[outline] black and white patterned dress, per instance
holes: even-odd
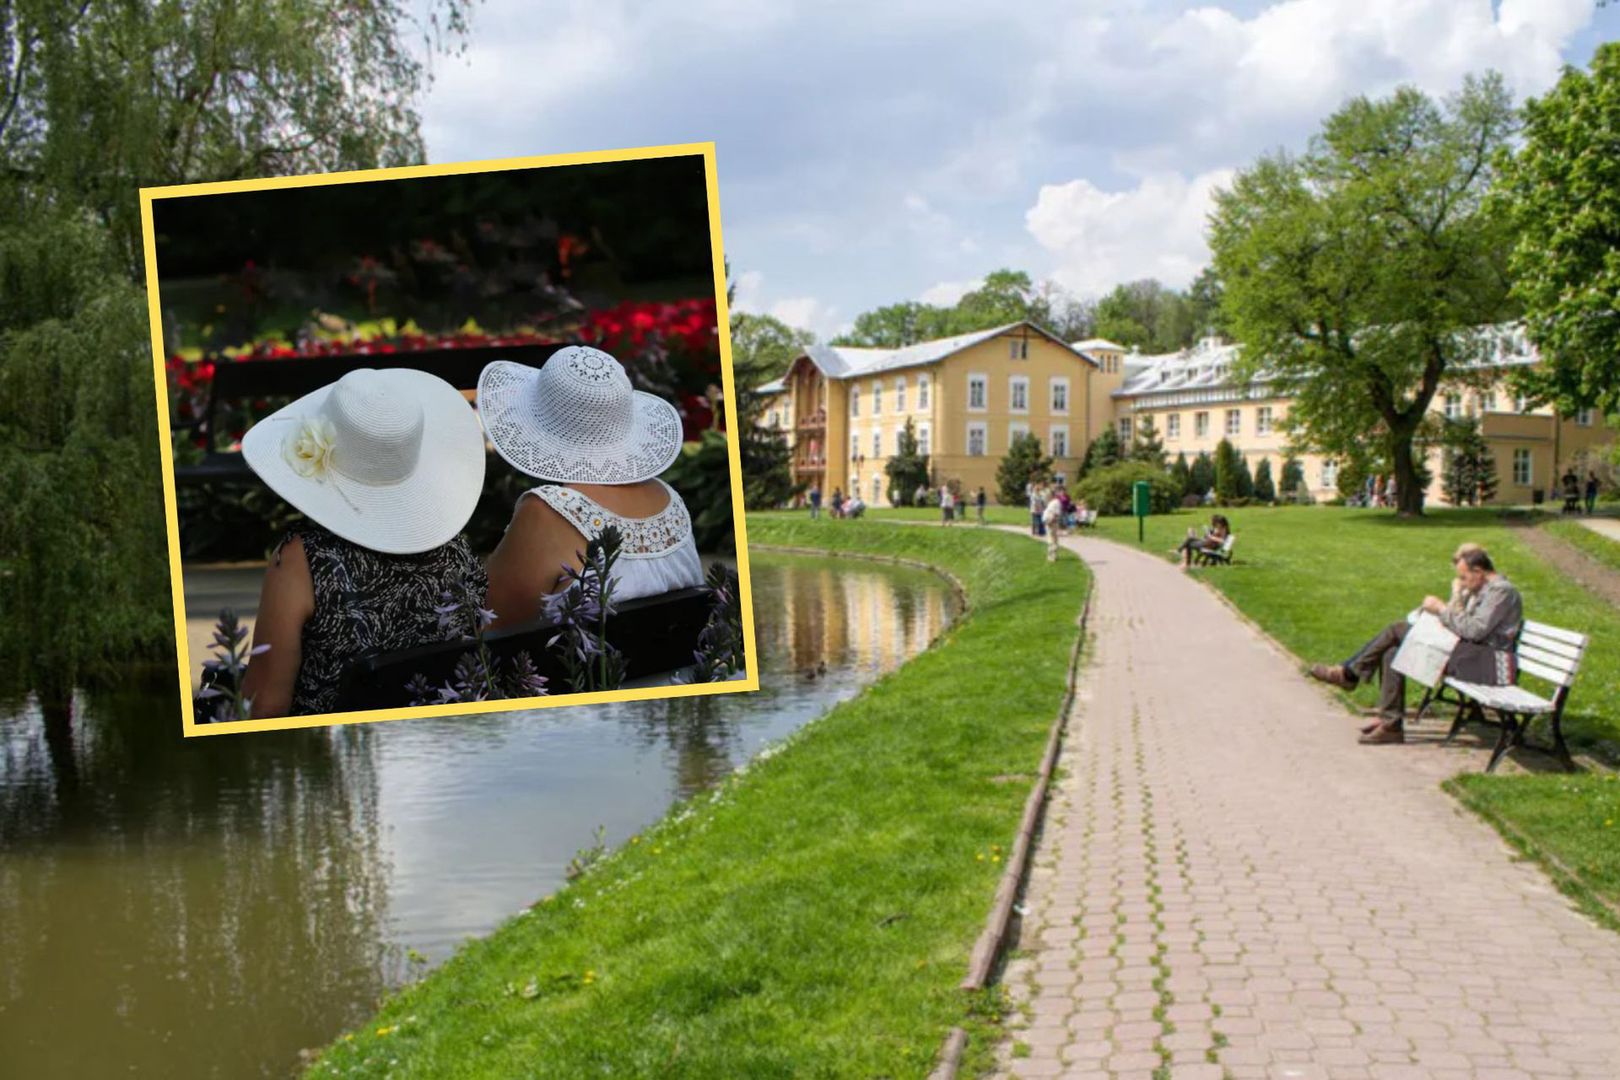
[[[361,547],[309,522],[288,533],[281,543],[301,538],[313,585],[314,612],[302,628],[301,659],[292,701],[292,715],[318,714],[333,711],[344,670],[360,656],[439,642],[458,635],[441,627],[437,610],[444,590],[465,579],[481,601],[487,591],[487,573],[462,534],[431,552],[407,555],[385,554]]]

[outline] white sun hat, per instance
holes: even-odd
[[[308,394],[251,427],[241,441],[245,462],[270,488],[305,515],[344,539],[377,552],[400,554],[427,552],[452,540],[469,521],[482,491],[486,455],[477,415],[459,390],[437,376],[408,368],[356,369],[329,385]]]
[[[483,368],[478,383],[478,405],[489,440],[501,457],[526,475],[562,483],[628,484],[652,478],[670,468],[682,445],[682,425],[676,406],[652,394],[634,390],[620,362],[594,347],[568,346],[554,353],[540,369],[508,361],[496,361]]]

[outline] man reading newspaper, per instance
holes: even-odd
[[[1478,545],[1465,545],[1454,554],[1455,579],[1450,602],[1431,595],[1424,598],[1416,624],[1405,619],[1388,625],[1341,665],[1312,665],[1311,677],[1345,689],[1354,689],[1359,683],[1377,677],[1381,688],[1377,705],[1370,713],[1375,719],[1363,729],[1361,742],[1374,745],[1404,742],[1405,678],[1395,661],[1414,625],[1419,626],[1419,645],[1399,667],[1427,674],[1438,654],[1445,654],[1441,669],[1433,672],[1436,682],[1443,674],[1477,684],[1507,685],[1517,677],[1513,651],[1522,622],[1522,600],[1516,588],[1496,570],[1488,554]],[[1439,630],[1456,637],[1450,644]],[[1432,615],[1435,626],[1422,618]]]

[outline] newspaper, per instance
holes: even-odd
[[[1447,663],[1459,640],[1458,636],[1450,631],[1430,612],[1417,612],[1411,628],[1406,635],[1391,665],[1393,670],[1428,687],[1434,687],[1440,683]]]

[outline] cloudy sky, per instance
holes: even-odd
[[[1584,66],[1598,42],[1620,38],[1620,3],[1597,8],[1593,0],[1234,0],[1200,6],[1157,0],[1025,0],[1014,18],[992,4],[934,0],[686,0],[679,4],[609,0],[482,0],[465,58],[438,61],[424,113],[430,161],[444,161],[693,141],[716,141],[726,248],[739,283],[738,304],[830,336],[871,306],[911,298],[948,303],[997,266],[1017,266],[1087,296],[1145,275],[1184,286],[1208,258],[1201,231],[1211,192],[1260,152],[1299,145],[1349,95],[1385,93],[1402,82],[1445,95],[1470,72],[1498,69],[1520,97],[1545,90],[1566,62]]]

